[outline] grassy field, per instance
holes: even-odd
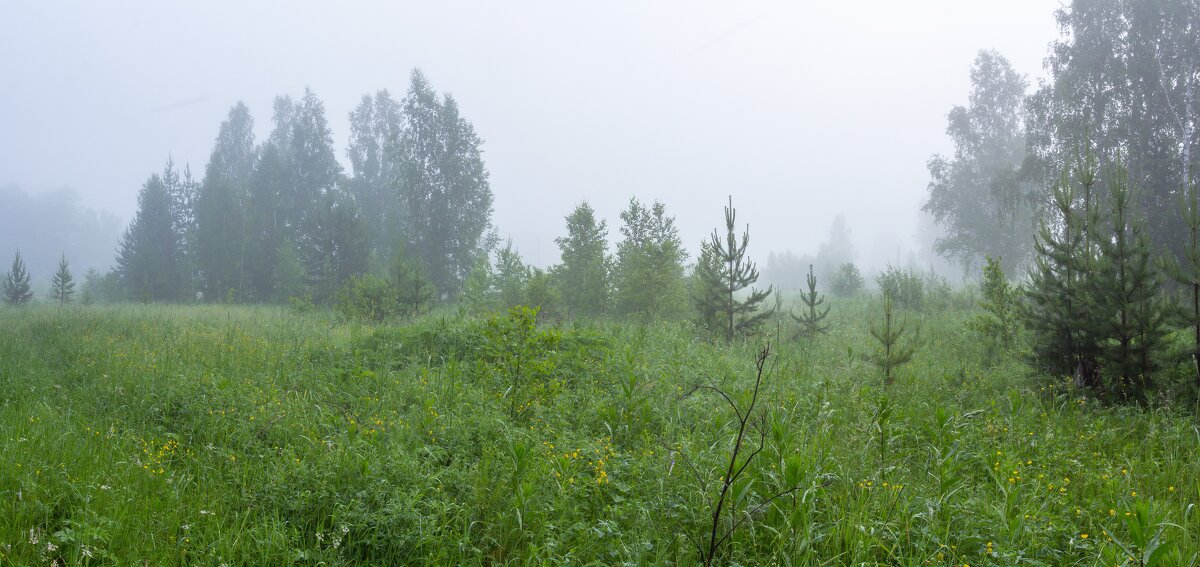
[[[407,326],[366,326],[278,308],[132,306],[63,308],[0,309],[0,565],[20,565],[689,564],[698,560],[712,533],[712,510],[728,466],[739,416],[717,392],[694,385],[720,386],[744,412],[754,383],[757,342],[720,346],[696,339],[686,326],[606,324],[532,328],[520,313],[477,319],[432,317]],[[1200,432],[1193,408],[1105,406],[1072,389],[1063,378],[1034,376],[1014,355],[986,368],[966,310],[949,308],[922,316],[924,346],[891,387],[859,355],[873,347],[866,321],[877,316],[877,300],[835,303],[832,332],[812,342],[784,340],[772,346],[752,428],[737,466],[756,453],[725,502],[717,533],[728,533],[716,562],[745,565],[883,564],[928,565],[1196,564],[1200,555]]]

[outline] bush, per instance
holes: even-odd
[[[897,307],[919,310],[923,307],[925,296],[925,283],[922,276],[911,270],[901,270],[889,264],[886,270],[877,276],[876,281],[882,294],[890,296]]]
[[[335,293],[335,308],[337,312],[348,319],[374,321],[381,321],[397,313],[398,307],[393,287],[389,282],[382,278],[368,274],[360,276],[354,276],[342,287]]]
[[[847,262],[840,265],[830,281],[831,291],[834,295],[841,297],[849,297],[858,294],[862,289],[864,285],[864,281],[862,276],[857,267],[851,262]]]

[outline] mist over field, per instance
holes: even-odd
[[[881,2],[351,3],[0,2],[0,565],[937,565],[1200,566],[1200,0],[1066,0]]]
[[[270,133],[273,97],[313,91],[324,103],[338,161],[348,171],[349,114],[363,94],[385,89],[402,98],[411,68],[420,68],[439,91],[453,94],[479,134],[495,198],[494,223],[501,239],[510,237],[529,263],[545,267],[558,261],[562,218],[585,199],[613,226],[630,197],[662,201],[677,221],[690,256],[721,219],[721,207],[730,194],[753,229],[751,249],[762,264],[769,253],[815,254],[838,214],[844,215],[860,263],[869,271],[914,260],[925,269],[930,263],[929,240],[918,240],[918,221],[929,178],[924,161],[952,148],[945,132],[945,113],[967,99],[970,63],[980,49],[997,49],[1031,80],[1045,75],[1041,63],[1056,32],[1050,3],[1034,1],[976,6],[947,1],[915,4],[665,3],[567,7],[556,3],[407,5],[380,2],[344,7],[312,2],[212,3],[172,6],[149,2],[111,6],[72,2],[14,3],[0,7],[0,97],[0,180],[33,194],[70,187],[87,207],[132,220],[139,186],[170,157],[201,175],[225,113],[239,100],[250,108],[258,141]],[[3,235],[3,251],[33,244]]]

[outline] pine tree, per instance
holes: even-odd
[[[1092,218],[1090,193],[1095,181],[1095,170],[1091,166],[1077,169],[1084,194],[1084,209],[1081,213],[1076,205],[1077,193],[1073,190],[1068,170],[1064,171],[1054,189],[1054,217],[1043,223],[1035,240],[1035,262],[1029,274],[1030,282],[1022,315],[1031,336],[1032,362],[1041,369],[1057,375],[1074,374],[1078,387],[1098,387],[1096,348],[1091,332],[1081,324],[1086,318],[1088,300],[1085,293],[1090,251],[1084,230]]]
[[[819,307],[825,302],[825,298],[818,295],[816,287],[817,281],[813,273],[813,267],[810,263],[807,279],[808,292],[801,292],[801,300],[807,308],[807,312],[802,312],[800,316],[792,315],[793,319],[801,325],[801,334],[811,339],[828,331],[829,326],[822,323],[829,313],[831,306],[826,304],[822,311]]]
[[[984,278],[982,291],[983,299],[980,303],[981,313],[972,320],[970,325],[980,336],[985,343],[989,359],[994,359],[997,354],[1008,351],[1015,341],[1017,329],[1016,308],[1016,300],[1017,290],[1006,278],[1000,261],[987,255],[983,272]]]
[[[724,295],[723,286],[720,285],[722,265],[717,250],[708,239],[700,243],[700,252],[690,279],[690,291],[692,300],[696,310],[696,324],[709,332],[716,332],[723,329],[725,324],[722,314]],[[780,294],[775,293],[777,301]]]
[[[907,341],[907,344],[902,346],[900,342],[907,329],[907,322],[895,323],[893,313],[893,301],[890,293],[883,293],[883,305],[884,319],[882,325],[878,327],[872,322],[868,330],[880,345],[875,353],[864,356],[867,361],[877,366],[883,371],[886,384],[891,385],[895,382],[894,370],[911,361],[919,345],[919,340],[915,336]]]
[[[5,302],[11,305],[18,306],[23,305],[31,301],[33,297],[29,275],[19,251],[17,251],[14,258],[11,269],[3,280],[2,290]]]
[[[75,283],[71,273],[64,253],[60,258],[60,260],[57,272],[52,277],[51,294],[54,300],[58,302],[60,306],[65,304],[71,302],[75,291]]]
[[[1092,299],[1095,303],[1091,314],[1102,338],[1100,345],[1101,360],[1110,379],[1109,387],[1124,398],[1141,399],[1152,385],[1152,374],[1156,369],[1166,338],[1166,311],[1160,299],[1160,284],[1152,258],[1151,246],[1144,223],[1134,219],[1130,210],[1131,196],[1126,171],[1118,165],[1109,176],[1111,202],[1107,226],[1098,223],[1092,226],[1092,240],[1100,253],[1090,282]]]
[[[1184,304],[1178,310],[1178,315],[1181,320],[1193,332],[1193,342],[1188,354],[1194,363],[1196,371],[1196,385],[1200,388],[1200,193],[1200,185],[1193,177],[1183,192],[1180,207],[1180,213],[1185,222],[1187,238],[1183,248],[1184,264],[1177,261],[1168,261],[1166,267],[1170,276],[1183,287],[1186,297]]]
[[[754,263],[748,260],[745,255],[749,240],[747,227],[739,241],[735,232],[736,213],[730,196],[729,206],[725,208],[726,234],[723,240],[715,229],[709,240],[709,248],[715,256],[714,263],[720,267],[715,274],[707,273],[701,276],[707,278],[697,284],[712,291],[701,292],[707,296],[717,297],[716,290],[720,291],[720,304],[717,310],[721,314],[726,340],[730,341],[738,334],[750,334],[773,314],[770,310],[759,310],[760,304],[769,297],[774,288],[759,290],[751,287],[758,279],[759,275]],[[750,287],[749,295],[743,299],[737,299],[737,293]]]

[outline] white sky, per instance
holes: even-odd
[[[324,101],[343,165],[349,112],[364,93],[386,88],[403,97],[411,68],[420,66],[437,90],[451,92],[482,138],[495,199],[494,221],[502,237],[511,236],[527,260],[544,265],[558,261],[554,240],[573,206],[586,198],[606,220],[615,240],[621,210],[631,196],[666,202],[691,250],[721,221],[726,196],[732,193],[740,223],[751,223],[751,254],[764,263],[769,250],[815,252],[836,213],[845,214],[862,262],[875,263],[908,253],[928,178],[925,163],[931,154],[951,151],[944,119],[953,104],[966,104],[969,67],[979,49],[996,49],[1035,84],[1055,28],[1056,0],[965,1],[683,2],[225,2],[50,2],[13,0],[0,3],[0,185],[12,182],[32,192],[70,185],[88,205],[131,217],[139,185],[171,155],[200,177],[220,123],[236,100],[250,105],[261,142],[270,128],[271,99],[278,94],[301,95],[307,85]]]

